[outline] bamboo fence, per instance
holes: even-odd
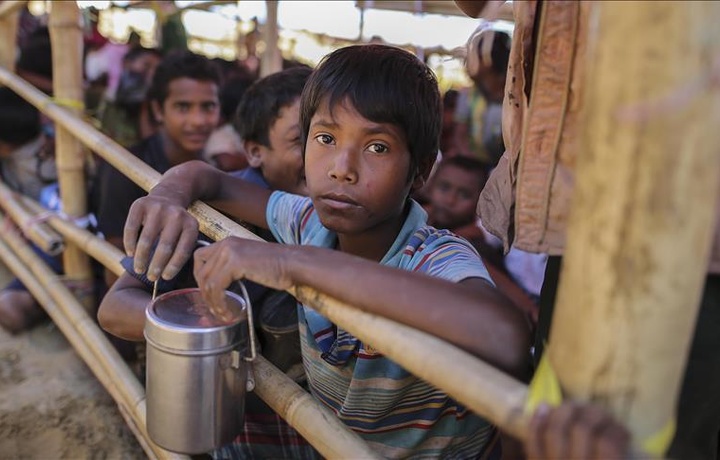
[[[83,49],[82,16],[75,2],[54,2],[50,15],[49,30],[52,46],[53,82],[53,92],[55,100],[67,106],[66,110],[76,115],[81,115],[83,111],[84,92],[83,87]],[[59,123],[55,135],[55,153],[63,212],[72,218],[83,218],[87,213],[87,181],[85,175],[85,162],[86,158],[82,144]],[[63,264],[66,277],[89,287],[92,282],[92,271],[89,257],[78,248],[71,244],[63,251]],[[82,300],[88,310],[92,309],[93,299],[89,296]]]
[[[9,188],[4,182],[0,181],[0,206],[4,209],[6,214],[16,223],[25,236],[35,244],[39,248],[50,255],[55,256],[60,254],[64,248],[64,243],[62,236],[42,222],[42,218],[44,214],[31,214],[20,204],[19,199],[22,195],[16,193]]]
[[[377,456],[360,437],[348,429],[336,418],[332,412],[313,399],[304,389],[262,357],[258,356],[254,364],[256,376],[255,392],[285,420],[310,442],[320,453],[329,458],[351,457],[356,458],[376,458]],[[125,256],[121,251],[109,243],[57,215],[53,215],[47,219],[49,224],[69,241],[74,243],[117,275],[121,275],[125,270],[119,262]],[[38,203],[27,197],[17,197],[30,213],[40,213],[44,210]],[[144,431],[145,413],[145,395],[135,394],[134,402],[142,400],[141,417],[136,423],[141,423]],[[112,366],[119,365],[115,361]]]
[[[5,0],[0,3],[0,19],[4,19],[8,17],[13,17],[13,15],[19,13],[24,7],[27,1]],[[15,43],[15,36],[13,36],[11,43]],[[17,20],[14,24],[17,25]]]
[[[523,413],[526,386],[494,368],[486,365],[473,356],[443,341],[381,317],[362,312],[342,302],[308,288],[298,287],[297,291],[292,290],[308,305],[319,310],[339,326],[367,342],[414,374],[422,377],[474,411],[520,439],[526,436],[528,419]],[[4,69],[0,69],[0,82],[11,87],[57,123],[64,126],[87,146],[144,189],[149,191],[161,177],[158,173],[109,138],[81,119],[53,103],[44,94]],[[259,240],[260,238],[204,203],[196,202],[190,208],[191,213],[199,220],[201,231],[216,240],[231,235]],[[375,332],[381,328],[392,332],[382,340]],[[432,349],[426,347],[429,342],[434,344]],[[464,363],[458,367],[449,363]],[[359,318],[368,318],[363,323]]]
[[[24,5],[24,2],[5,1],[0,3],[0,41],[9,45],[4,46],[0,46],[0,67],[4,67],[14,71],[17,49],[15,45],[17,42],[17,32],[19,21],[20,11]]]
[[[144,390],[118,353],[75,297],[52,270],[28,247],[20,234],[10,231],[0,232],[0,257],[4,262],[28,288],[33,295],[41,304],[81,357],[117,403],[123,416],[150,458],[169,459],[187,458],[164,450],[150,441],[146,431]],[[5,217],[0,215],[0,225],[5,224]]]

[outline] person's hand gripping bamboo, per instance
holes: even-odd
[[[167,280],[175,277],[192,255],[199,235],[198,222],[187,210],[192,200],[176,190],[160,185],[155,187],[149,195],[139,199],[131,206],[124,229],[123,242],[127,255],[134,258],[134,271],[146,275],[151,282],[161,277]]]

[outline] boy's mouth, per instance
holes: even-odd
[[[358,203],[347,195],[334,193],[330,193],[319,196],[321,200],[328,206],[332,208],[341,209],[346,209],[359,206],[359,203]]]

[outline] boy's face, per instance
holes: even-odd
[[[407,197],[412,186],[418,184],[408,178],[411,159],[404,133],[395,125],[368,121],[347,102],[335,106],[331,113],[326,103],[321,105],[310,121],[305,156],[305,169],[309,192],[323,226],[342,234],[355,235],[367,233],[397,232]]]
[[[281,108],[279,115],[269,129],[268,136],[270,147],[253,142],[246,142],[246,148],[249,164],[254,167],[258,167],[262,170],[263,176],[273,190],[280,190],[301,195],[307,195],[307,191],[303,167],[299,109],[300,103],[299,97],[293,104]]]
[[[197,154],[202,151],[210,135],[218,124],[220,116],[220,112],[217,83],[209,81],[200,81],[185,77],[172,80],[169,84],[167,97],[161,107],[156,100],[152,102],[154,114],[161,123],[167,139],[174,144],[174,147],[188,153]]]
[[[465,170],[454,165],[447,165],[440,168],[433,180],[430,196],[429,222],[435,227],[453,230],[459,227],[473,222],[475,218],[475,209],[481,190],[481,181],[477,173]]]

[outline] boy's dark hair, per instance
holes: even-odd
[[[448,89],[443,96],[443,109],[455,109],[460,95],[459,91],[452,89]]]
[[[402,129],[406,137],[411,158],[409,181],[419,172],[427,177],[438,153],[441,124],[441,99],[436,78],[432,70],[412,54],[399,48],[385,45],[371,44],[350,46],[336,50],[324,58],[310,78],[303,93],[300,113],[303,147],[306,143],[311,119],[321,104],[327,103],[330,110],[345,99],[365,118],[377,123],[390,123]]]
[[[155,48],[149,48],[141,46],[136,46],[130,48],[126,54],[122,58],[123,62],[131,62],[137,58],[146,54],[152,54],[160,58],[164,57],[159,49]]]
[[[28,38],[24,46],[20,51],[16,64],[16,68],[42,76],[52,80],[53,76],[52,53],[52,48],[48,27],[41,27],[33,32]]]
[[[185,50],[170,52],[165,56],[156,69],[149,89],[147,95],[148,101],[157,101],[161,106],[167,98],[171,81],[181,78],[187,78],[200,81],[215,82],[219,88],[222,82],[221,74],[216,64],[206,57]]]
[[[450,166],[454,166],[462,170],[475,174],[478,178],[480,185],[483,187],[487,177],[486,167],[480,161],[474,158],[466,156],[459,155],[449,158],[445,158],[439,163],[436,174],[445,168]]]
[[[501,31],[494,30],[492,34],[484,35],[479,42],[477,48],[478,57],[481,58],[482,48],[482,41],[492,37],[492,46],[490,54],[492,63],[491,66],[496,73],[502,75],[506,74],[509,61],[509,57],[511,46],[511,38],[509,34]]]
[[[313,70],[306,66],[297,66],[267,76],[255,82],[248,88],[240,102],[235,118],[234,125],[241,138],[246,141],[253,141],[270,148],[269,133],[270,128],[279,115],[282,108],[290,105],[301,96],[303,89]]]
[[[40,134],[41,129],[40,118],[38,110],[28,102],[7,87],[0,87],[0,141],[15,146],[20,146],[32,140]]]
[[[230,78],[226,79],[220,91],[220,102],[221,106],[220,110],[222,118],[227,121],[232,121],[241,100],[245,93],[255,80],[251,75],[243,75],[239,74]]]

